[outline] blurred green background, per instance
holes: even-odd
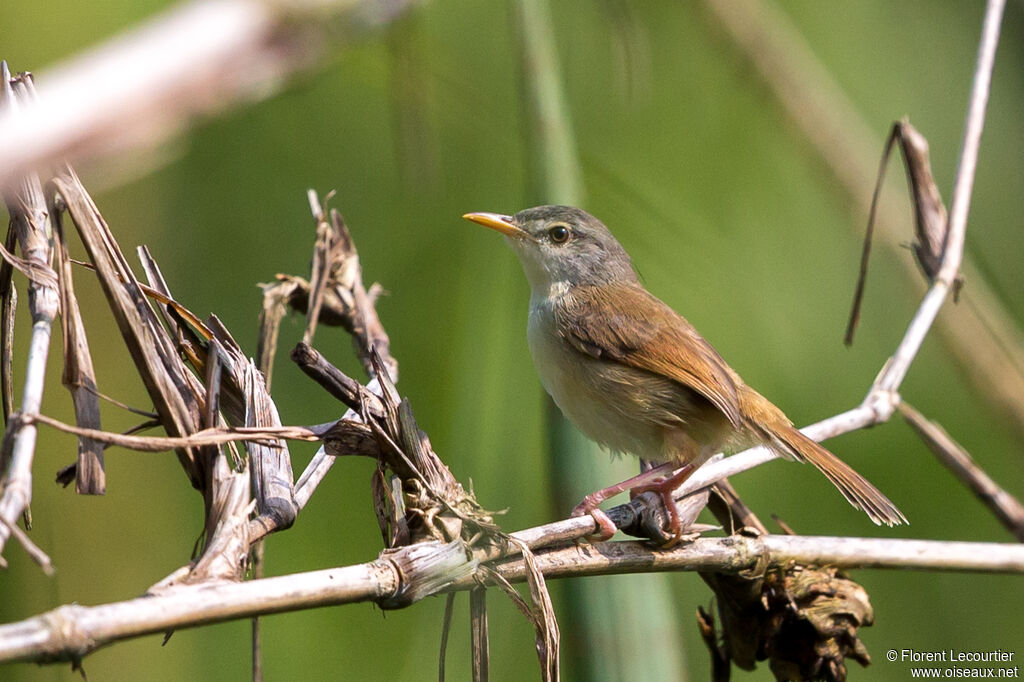
[[[201,315],[215,311],[249,353],[255,353],[260,283],[280,272],[307,274],[313,235],[304,189],[333,190],[358,245],[367,281],[380,281],[390,294],[377,307],[401,366],[401,387],[438,452],[488,509],[509,508],[500,521],[508,531],[564,517],[578,500],[549,501],[543,396],[524,343],[527,286],[514,257],[495,235],[458,219],[466,211],[513,212],[523,207],[528,187],[515,26],[508,4],[434,0],[364,40],[335,51],[322,67],[293,81],[278,95],[198,123],[159,151],[81,169],[124,250],[147,243],[179,300]],[[803,425],[856,405],[903,333],[918,298],[898,260],[911,254],[876,250],[858,343],[848,350],[841,343],[866,217],[847,196],[744,58],[700,3],[555,3],[551,9],[589,210],[604,220],[631,253],[648,287],[688,317],[746,379]],[[53,557],[59,573],[47,579],[13,543],[4,551],[11,568],[0,575],[0,623],[19,620],[66,603],[96,604],[133,597],[187,561],[202,522],[201,500],[186,482],[174,455],[107,451],[108,495],[83,498],[52,483],[52,474],[73,459],[74,439],[43,430],[37,447],[33,538]],[[892,121],[906,114],[930,140],[936,180],[948,201],[983,11],[982,2],[865,0],[843,4],[790,0],[779,3],[875,132],[877,153]],[[886,425],[833,440],[828,446],[888,493],[912,521],[910,527],[878,530],[810,468],[773,463],[732,482],[763,519],[776,512],[800,533],[1000,541],[1013,540],[897,419]],[[860,679],[905,679],[907,667],[884,660],[888,648],[985,650],[999,648],[1024,655],[1024,595],[1019,578],[887,571],[856,571],[872,598],[877,624],[861,634],[876,662]],[[432,599],[387,615],[368,603],[275,616],[263,620],[266,679],[420,680],[435,677],[443,599]],[[968,252],[1019,324],[1024,318],[1020,199],[1024,186],[1024,5],[1007,7],[968,233]],[[339,461],[293,528],[267,542],[267,575],[370,561],[381,548],[368,493],[372,462]],[[906,399],[950,431],[1011,494],[1024,495],[1021,434],[997,415],[934,335],[926,343],[901,392]],[[162,10],[171,3],[5,0],[0,15],[0,57],[44,83],[48,67]],[[248,679],[248,622],[176,632],[164,647],[158,636],[117,644],[85,659],[90,680]],[[81,273],[77,279],[101,390],[133,405],[149,406],[97,286]],[[340,406],[291,366],[286,352],[301,335],[301,318],[284,323],[273,389],[284,423],[316,424],[337,417]],[[536,679],[532,631],[506,599],[490,598],[492,679]],[[709,664],[693,616],[711,593],[694,573],[669,577],[677,634],[642,653],[656,658],[663,647],[678,648],[693,679],[706,679]],[[449,679],[469,679],[468,599],[460,596],[448,654]],[[67,666],[18,665],[0,666],[2,679],[77,679]],[[333,361],[358,376],[347,336],[322,329],[316,342]],[[54,357],[43,410],[67,421],[74,417]],[[297,476],[315,448],[300,443],[291,449]],[[16,372],[21,375],[28,324],[20,319]],[[567,653],[564,678],[581,679],[585,670]],[[133,420],[110,410],[104,427],[125,429]],[[597,593],[614,578],[589,578]],[[736,679],[767,679],[764,667]],[[572,650],[573,634],[563,625],[564,648]],[[557,610],[566,586],[554,583]]]

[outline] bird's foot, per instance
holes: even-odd
[[[586,536],[585,539],[590,542],[604,542],[611,538],[618,530],[615,524],[608,515],[586,498],[571,513],[572,518],[587,515],[592,516],[597,525],[598,529],[597,533]]]
[[[606,500],[627,490],[632,486],[647,484],[653,481],[663,482],[673,479],[678,473],[666,477],[659,474],[672,471],[672,464],[663,464],[617,484],[588,494],[572,513],[574,517],[589,515],[593,516],[600,532],[587,538],[591,541],[598,542],[608,540],[618,529],[605,512],[597,508]]]
[[[648,491],[656,493],[661,499],[668,517],[668,527],[664,529],[669,539],[660,546],[666,550],[680,543],[684,537],[681,519],[673,495],[675,490],[692,475],[696,468],[690,465],[685,465],[670,476],[660,478],[653,482],[630,489],[631,499]]]

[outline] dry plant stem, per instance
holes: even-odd
[[[165,591],[126,601],[91,607],[67,605],[23,622],[0,626],[0,660],[76,661],[100,647],[123,639],[251,616],[385,598],[398,589],[398,574],[389,561],[375,561],[357,565],[243,582],[223,582],[176,586]]]
[[[316,223],[316,238],[310,276],[306,328],[303,335],[303,342],[312,346],[314,336],[319,319],[331,263],[337,256],[335,235],[331,233],[332,227],[328,222],[326,203],[321,204],[317,192],[309,188],[307,195],[312,213]]]
[[[55,198],[59,196],[67,207],[89,256],[95,266],[100,284],[127,348],[164,428],[172,437],[186,436],[199,430],[200,414],[200,395],[205,392],[200,382],[179,357],[177,345],[152,309],[124,254],[92,199],[71,168],[65,165],[59,176],[47,185]],[[182,447],[176,454],[193,487],[207,494],[209,450]]]
[[[346,303],[344,325],[351,331],[358,356],[371,379],[365,387],[370,394],[381,395],[381,385],[373,370],[371,359],[372,351],[379,353],[392,383],[398,380],[398,362],[390,355],[390,342],[375,310],[374,301],[363,284],[362,273],[355,244],[340,214],[332,209],[329,216],[330,224],[326,222],[326,211],[314,190],[309,190],[308,195],[310,206],[318,226],[318,251],[320,233],[330,229],[332,262],[326,263],[323,269],[332,268],[337,279],[333,282],[339,299]],[[324,447],[320,447],[296,482],[293,498],[299,510],[303,509],[320,483],[334,464],[336,457],[328,455]],[[361,421],[361,417],[355,409],[348,409],[341,420]],[[311,289],[308,304],[312,308],[320,306],[313,299],[322,300],[322,295]],[[326,272],[321,272],[319,279],[327,282]],[[311,327],[307,326],[307,335],[311,335]]]
[[[228,424],[249,429],[276,429],[293,430],[282,426],[277,408],[269,394],[262,375],[251,360],[247,357],[218,318],[211,316],[207,323],[214,335],[207,354],[208,371],[218,357],[223,365],[222,413]],[[249,523],[250,543],[268,534],[291,526],[298,511],[293,499],[293,474],[288,446],[283,442],[270,442],[264,443],[249,441],[246,445],[248,464],[251,471],[251,486],[257,505],[258,516]],[[327,432],[337,429],[328,426]]]
[[[33,173],[18,181],[14,192],[4,194],[13,227],[25,261],[39,274],[29,282],[28,306],[33,322],[20,409],[22,415],[31,416],[39,413],[45,381],[45,373],[53,321],[59,310],[59,295],[55,285],[56,277],[51,268],[52,251],[46,202],[39,179]],[[16,422],[13,418],[5,437],[14,441],[3,445],[11,447],[6,471],[0,473],[4,483],[0,502],[0,555],[10,532],[10,528],[29,507],[32,496],[32,467],[38,430],[34,425]],[[0,112],[20,122],[25,102],[31,99],[30,81],[24,77],[12,84],[7,67],[3,64],[1,78]]]
[[[404,589],[394,563],[384,559],[363,564],[237,583],[228,582],[178,586],[137,599],[93,607],[69,605],[29,619],[0,626],[0,662],[78,660],[98,648],[119,640],[250,616],[364,601],[386,601]],[[563,547],[537,553],[534,560],[547,578],[663,571],[698,570],[731,573],[786,565],[792,561],[808,564],[828,564],[843,568],[885,568],[1012,573],[1024,573],[1024,545],[768,535],[760,537],[706,538],[668,550],[654,549],[641,542],[621,542]],[[525,580],[526,569],[521,559],[495,567],[498,575],[512,582]],[[445,589],[461,590],[478,588],[476,579],[469,575]]]
[[[330,43],[327,38],[354,38],[391,21],[413,4],[410,0],[383,3],[372,0],[325,0],[285,3],[268,0],[195,0],[185,3],[47,73],[45,87],[24,121],[0,115],[0,188],[8,187],[17,176],[63,159],[78,161],[153,147],[184,126],[194,116],[219,110],[231,103],[268,95],[290,74],[312,64]]]
[[[13,373],[13,340],[18,299],[17,292],[13,285],[13,266],[5,259],[0,265],[0,316],[0,391],[2,395],[3,415],[5,426],[14,408]],[[4,249],[8,252],[13,252],[16,244],[16,231],[9,225]],[[4,456],[0,453],[0,472],[6,468]]]
[[[438,678],[440,682],[446,681],[446,663],[448,636],[450,631],[456,593],[452,592],[447,595],[444,615],[442,620],[440,649],[439,653]]]
[[[867,278],[877,208],[891,154],[898,142],[899,154],[903,158],[915,220],[915,239],[912,246],[915,259],[929,282],[938,273],[945,245],[948,222],[948,214],[931,170],[929,146],[924,136],[905,117],[893,125],[885,145],[871,202],[863,244],[859,275],[857,279],[851,311],[844,342],[848,346],[852,345],[859,320]],[[954,302],[964,281],[959,277],[954,290]]]
[[[1024,542],[1024,505],[1002,488],[977,465],[968,452],[961,447],[941,426],[929,420],[904,401],[899,408],[900,412],[905,419],[922,438],[940,461],[991,510],[999,520],[1019,541]]]

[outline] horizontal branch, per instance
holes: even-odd
[[[391,560],[379,560],[351,566],[235,583],[183,585],[152,595],[100,606],[67,605],[27,620],[0,626],[0,662],[78,660],[95,649],[120,640],[240,618],[339,604],[369,601],[388,602],[409,589]],[[1024,574],[1024,545],[1013,544],[766,535],[758,537],[703,538],[665,551],[639,542],[617,542],[559,547],[534,554],[537,566],[547,578],[663,571],[705,571],[729,573],[798,564],[827,564],[842,568],[891,568]],[[512,582],[526,580],[522,559],[505,562],[495,568],[500,575]],[[479,585],[471,575],[450,583],[446,590],[465,590]],[[452,571],[451,566],[442,564],[444,572]]]
[[[375,561],[356,565],[242,582],[177,586],[160,593],[100,606],[66,605],[24,621],[0,626],[0,661],[27,660],[41,662],[64,660],[76,661],[100,647],[125,639],[252,616],[385,598],[396,592],[398,585],[397,573],[388,561]]]
[[[768,568],[785,566],[792,562],[808,565],[827,565],[845,569],[868,568],[889,568],[919,570],[997,573],[1024,573],[1024,545],[1015,544],[811,536],[765,535],[760,537],[731,536],[724,538],[705,538],[667,550],[654,549],[647,543],[636,541],[613,542],[594,545],[572,545],[535,553],[536,564],[547,578],[675,571],[707,571],[719,573],[737,573],[759,567]],[[515,560],[498,566],[495,570],[510,582],[525,580],[523,561]],[[459,581],[451,589],[466,589],[473,586],[469,581]]]

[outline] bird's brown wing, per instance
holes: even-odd
[[[736,429],[744,428],[738,395],[738,379],[710,344],[682,317],[635,282],[595,287],[580,287],[558,311],[558,329],[562,336],[579,351],[593,357],[614,361],[666,377],[702,395],[727,417]]]

